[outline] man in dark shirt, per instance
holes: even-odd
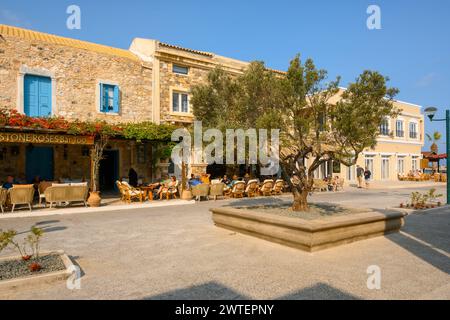
[[[138,185],[138,175],[136,171],[132,168],[130,168],[129,173],[129,184],[134,187],[137,187]]]
[[[12,176],[8,176],[7,178],[7,182],[3,184],[2,188],[7,189],[11,189],[13,187],[14,181],[14,177]]]

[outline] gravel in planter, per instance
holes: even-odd
[[[240,209],[244,209],[254,211],[261,213],[271,214],[288,217],[297,218],[308,220],[324,219],[332,217],[348,215],[361,213],[362,210],[343,207],[342,206],[325,203],[309,203],[310,211],[307,212],[303,211],[297,212],[292,210],[292,203],[287,203],[285,202],[280,204],[274,205],[263,205],[257,206],[239,207]]]
[[[14,260],[0,261],[0,280],[8,280],[28,276],[43,274],[52,272],[65,270],[66,268],[60,256],[56,254],[52,254],[43,256],[38,259],[32,259],[28,261],[18,260]],[[28,266],[37,261],[42,267],[40,271],[36,272],[31,272]]]

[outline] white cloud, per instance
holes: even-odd
[[[423,77],[417,81],[416,86],[419,87],[427,87],[431,85],[437,78],[437,74],[435,72],[431,72]]]

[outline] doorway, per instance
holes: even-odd
[[[104,159],[100,161],[99,178],[99,185],[101,191],[117,191],[115,182],[118,180],[119,164],[119,150],[104,150],[103,155]]]
[[[28,183],[31,183],[35,177],[39,177],[43,181],[53,181],[54,177],[54,156],[53,147],[42,147],[28,146],[26,149],[26,179]]]

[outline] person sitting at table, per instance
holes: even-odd
[[[3,184],[2,188],[7,189],[8,189],[8,190],[12,188],[15,182],[14,179],[14,177],[10,175],[8,176],[7,177],[6,183]]]
[[[196,176],[191,182],[190,180],[190,186],[191,188],[201,184],[203,184],[201,180],[200,176]]]
[[[174,176],[173,175],[170,179],[170,181],[164,184],[161,188],[160,193],[159,191],[160,199],[161,201],[163,196],[163,195],[171,191],[178,186],[178,182],[176,177]]]
[[[224,175],[220,182],[224,184],[229,187],[230,187],[230,186],[232,182],[227,176],[228,175]]]
[[[211,184],[210,179],[211,175],[206,173],[202,173],[200,179],[203,185],[204,184]]]

